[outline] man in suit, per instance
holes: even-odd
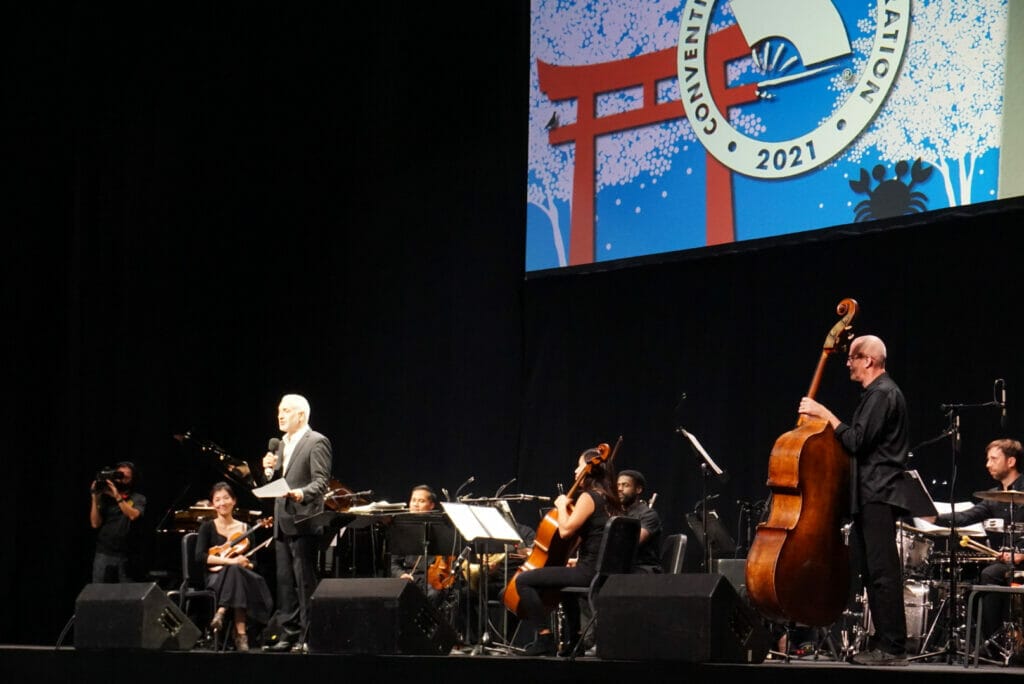
[[[324,495],[328,489],[332,463],[332,448],[327,437],[311,429],[309,425],[310,407],[307,399],[295,393],[282,396],[278,409],[278,424],[283,436],[275,452],[264,455],[263,466],[267,481],[284,478],[290,488],[285,495],[274,500],[274,528],[278,615],[281,629],[280,636],[268,649],[277,651],[302,650],[308,624],[310,599],[316,586],[316,562],[322,528],[307,520],[324,510]]]

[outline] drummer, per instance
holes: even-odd
[[[1020,549],[1021,526],[1009,523],[1024,523],[1024,477],[1018,469],[1024,449],[1018,440],[1004,438],[991,441],[986,448],[986,469],[998,485],[989,490],[974,493],[981,500],[970,508],[956,513],[955,521],[958,528],[963,526],[990,520],[1002,521],[1002,530],[1008,531],[999,545],[999,555],[980,572],[979,584],[1008,586],[1013,580],[1013,568],[1024,562],[1024,554]],[[1008,618],[1008,595],[989,592],[982,597],[982,629],[986,639],[994,635]],[[952,513],[944,513],[936,517],[924,519],[944,526],[952,526]],[[1017,549],[1012,554],[1010,548]],[[1009,545],[1012,538],[1013,546]]]

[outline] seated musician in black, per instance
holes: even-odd
[[[427,569],[437,558],[420,555],[391,555],[390,572],[391,577],[404,579],[413,582],[423,590],[433,605],[438,606],[442,598],[439,591],[426,582]],[[426,513],[436,509],[438,502],[437,496],[433,488],[425,484],[414,486],[411,492],[408,507],[408,511],[412,513]]]
[[[986,468],[993,479],[1000,483],[989,491],[1024,491],[1024,478],[1019,467],[1024,448],[1018,440],[998,439],[989,443],[986,448]],[[1001,533],[993,546],[1000,551],[999,556],[981,570],[978,584],[986,584],[1008,586],[1012,581],[1012,569],[1024,561],[1024,556],[1016,539],[1014,545],[1017,550],[1011,555],[1009,548],[1003,546],[1009,542]],[[955,521],[958,527],[974,524],[990,519],[1003,520],[1004,528],[1011,522],[1019,523],[1024,521],[1024,506],[1014,504],[1012,521],[1010,520],[1010,503],[982,500],[968,509],[956,512]],[[1008,616],[1008,596],[996,593],[987,593],[982,596],[982,631],[986,639],[997,633]],[[953,514],[945,513],[927,521],[950,527],[953,521]]]
[[[617,482],[617,490],[626,515],[640,520],[641,527],[634,572],[641,573],[661,573],[662,522],[659,515],[647,502],[640,498],[646,487],[646,480],[643,474],[637,470],[625,469],[619,472]]]
[[[569,586],[587,586],[596,572],[596,562],[606,523],[610,517],[623,513],[617,490],[613,466],[607,462],[587,465],[598,454],[597,450],[591,449],[581,453],[575,473],[577,481],[583,474],[579,493],[574,503],[562,494],[553,502],[557,511],[558,533],[562,539],[579,538],[578,559],[573,567],[541,567],[522,571],[514,579],[519,598],[519,613],[528,626],[536,629],[537,639],[525,651],[526,656],[555,655],[558,649],[550,628],[549,610],[542,599],[542,592],[552,589],[556,590]],[[566,601],[563,606],[571,634],[577,634],[579,629],[579,606],[577,601]]]
[[[248,652],[247,621],[266,625],[273,608],[273,599],[263,576],[255,572],[252,558],[244,551],[236,552],[229,540],[240,538],[250,532],[250,526],[232,516],[238,501],[229,483],[219,482],[212,487],[211,498],[216,517],[202,523],[198,531],[195,560],[207,566],[206,585],[217,593],[217,609],[209,627],[215,641],[224,624],[225,617],[229,609],[233,612],[234,638],[235,650]],[[257,546],[255,541],[250,535],[248,543],[249,549]],[[216,553],[223,548],[232,552]]]

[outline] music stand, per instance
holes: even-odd
[[[442,501],[441,506],[462,537],[473,545],[473,550],[479,558],[481,575],[479,591],[478,632],[480,643],[474,646],[471,655],[477,655],[484,652],[493,641],[490,633],[488,615],[488,583],[486,573],[489,555],[496,552],[504,552],[507,544],[517,544],[523,541],[521,535],[505,518],[497,508]]]
[[[341,511],[325,510],[314,515],[296,519],[296,524],[308,525],[315,529],[321,529],[319,549],[321,553],[320,567],[321,573],[325,575],[326,561],[326,552],[333,544],[334,548],[332,564],[332,573],[334,577],[340,577],[338,542],[345,530],[368,526],[372,521],[372,517]]]
[[[694,435],[679,425],[675,430],[687,439],[697,457],[701,472],[701,505],[702,513],[700,531],[702,535],[711,531],[709,527],[708,510],[707,481],[711,472],[718,478],[725,476],[725,471],[719,467]],[[704,548],[704,561],[705,572],[712,573],[712,567],[711,542],[704,536],[705,543]],[[729,546],[735,546],[727,532],[724,538],[729,540]],[[692,528],[694,523],[690,523]]]
[[[423,564],[423,592],[427,594],[426,576],[431,556],[450,556],[457,545],[454,527],[442,510],[422,513],[399,513],[394,515],[386,533],[387,548],[390,554],[402,556],[419,555]]]

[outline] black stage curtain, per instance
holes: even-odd
[[[993,411],[964,416],[963,493],[987,486],[981,449],[990,438],[1018,429],[1012,396],[1024,381],[1016,365],[1016,235],[1021,203],[1001,203],[891,223],[891,231],[826,230],[813,241],[772,242],[759,251],[720,250],[619,268],[524,279],[528,3],[482,3],[455,16],[433,7],[301,6],[248,2],[167,4],[161,11],[78,5],[52,12],[33,4],[6,9],[5,98],[11,175],[5,207],[8,241],[4,294],[5,349],[14,382],[8,390],[8,531],[0,601],[6,610],[0,643],[54,644],[89,576],[93,536],[88,524],[89,484],[98,468],[126,458],[138,463],[149,502],[140,572],[160,570],[167,561],[158,529],[165,515],[198,500],[221,475],[215,462],[173,436],[190,433],[256,465],[276,427],[276,402],[284,392],[302,392],[312,401],[312,425],[334,441],[334,476],[354,489],[375,489],[377,499],[405,501],[410,486],[423,481],[452,490],[472,474],[477,480],[466,491],[483,497],[514,476],[513,492],[552,496],[559,481],[568,486],[580,450],[624,436],[616,465],[644,470],[669,531],[678,531],[701,493],[700,470],[675,429],[679,424],[698,436],[731,477],[708,485],[725,525],[740,539],[735,501],[764,498],[767,459],[775,438],[793,425],[839,299],[852,296],[862,305],[855,330],[880,334],[889,344],[892,373],[908,395],[914,440],[926,440],[946,427],[939,403],[987,400],[993,378],[1004,377],[1011,392],[1010,425],[1003,431]],[[829,365],[819,397],[846,415],[858,398],[838,359]],[[915,462],[927,478],[949,479],[948,443],[923,450]],[[514,507],[522,522],[536,524],[539,505],[525,502]]]

